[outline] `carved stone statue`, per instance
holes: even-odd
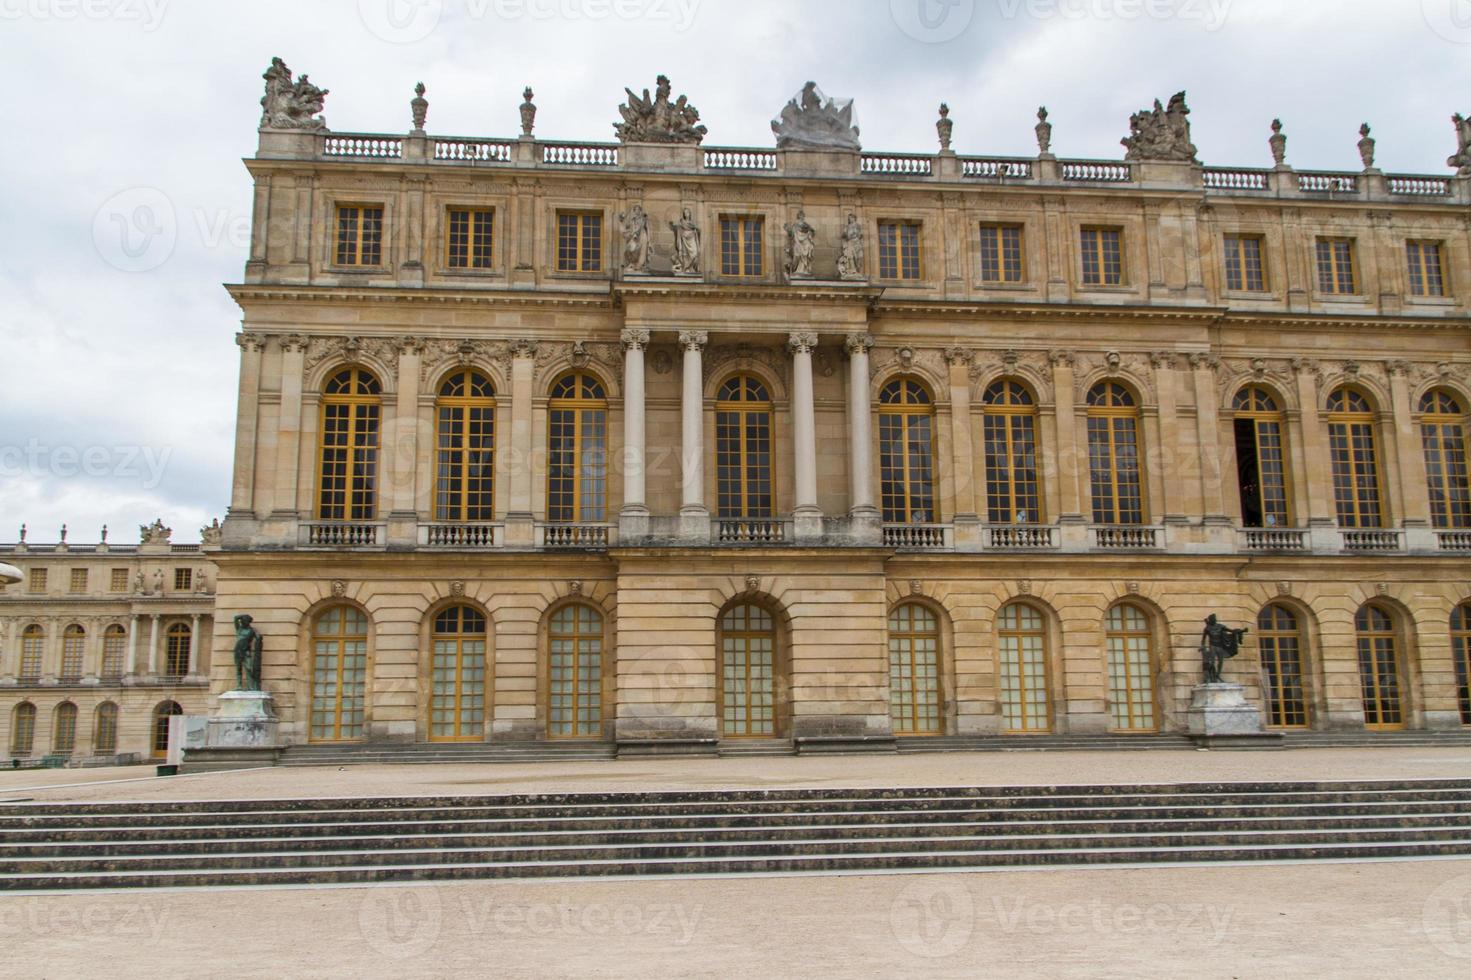
[[[239,614],[232,618],[237,639],[234,648],[234,661],[237,673],[237,691],[260,691],[263,642],[261,635],[252,626],[253,618],[246,614]]]
[[[222,542],[222,529],[218,518],[215,518],[210,525],[200,529],[200,537],[202,546],[209,547],[218,547]]]
[[[1166,107],[1155,99],[1153,110],[1143,110],[1132,115],[1130,121],[1131,135],[1120,141],[1126,148],[1125,160],[1198,163],[1196,146],[1191,142],[1186,95],[1183,91],[1173,96]]]
[[[144,573],[140,570],[136,575],[134,581],[134,588],[137,593],[143,595],[148,595],[148,590]]]
[[[786,271],[790,279],[812,279],[812,265],[815,248],[815,229],[805,220],[805,211],[798,210],[795,221],[784,226],[787,239],[786,250],[787,254]]]
[[[424,132],[427,119],[428,102],[425,97],[426,87],[423,82],[417,82],[415,89],[415,97],[410,102],[413,127],[413,132],[420,135]]]
[[[941,103],[939,107],[939,118],[936,123],[941,152],[950,152],[951,142],[954,123],[949,117],[949,108],[947,103]]]
[[[1275,167],[1285,167],[1285,157],[1287,138],[1282,132],[1283,127],[1280,119],[1274,119],[1271,125],[1272,135],[1269,139],[1269,144]]]
[[[1447,159],[1447,166],[1457,168],[1457,176],[1471,176],[1471,120],[1458,113],[1451,118],[1457,134],[1458,148],[1457,153]]]
[[[302,74],[293,82],[291,72],[282,59],[273,57],[271,67],[262,75],[266,83],[265,93],[261,101],[263,112],[260,129],[317,131],[326,129],[326,121],[321,116],[328,91],[310,83],[307,74]]]
[[[1205,684],[1222,683],[1222,668],[1225,660],[1237,655],[1241,643],[1249,630],[1245,628],[1233,629],[1219,623],[1216,616],[1212,614],[1207,617],[1201,639],[1200,648],[1203,664]]]
[[[650,225],[647,215],[640,204],[634,204],[627,214],[619,213],[620,228],[623,238],[623,269],[625,273],[647,274],[650,270]]]
[[[1038,108],[1037,116],[1038,122],[1034,128],[1040,156],[1046,157],[1050,155],[1050,149],[1052,134],[1052,125],[1048,120],[1048,110],[1044,105]]]
[[[706,127],[699,123],[700,116],[696,108],[681,94],[676,101],[670,101],[671,87],[669,77],[662,75],[657,76],[655,94],[651,99],[648,89],[644,89],[642,98],[626,87],[628,101],[618,107],[624,122],[613,124],[620,142],[684,143],[699,144],[707,133]]]
[[[164,526],[161,518],[157,518],[149,525],[140,525],[140,543],[144,545],[166,545],[170,543],[172,529]]]
[[[675,247],[673,262],[673,272],[677,275],[696,275],[700,274],[701,250],[701,231],[699,225],[693,220],[691,207],[684,207],[679,222],[670,222],[670,226],[674,233]]]
[[[848,213],[842,237],[837,267],[840,278],[849,281],[865,279],[864,264],[864,256],[865,252],[863,228],[853,211]]]
[[[777,138],[777,147],[781,149],[795,148],[860,150],[859,131],[853,120],[853,100],[837,100],[826,98],[812,81],[808,81],[799,94],[788,102],[771,126]]]
[[[1376,140],[1370,136],[1371,129],[1368,123],[1362,123],[1359,132],[1361,137],[1357,145],[1365,171],[1370,171],[1374,170]]]
[[[531,137],[533,131],[537,109],[533,101],[534,94],[531,86],[526,86],[523,93],[523,102],[519,108],[521,124],[522,137]]]

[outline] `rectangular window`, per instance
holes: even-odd
[[[113,568],[110,573],[110,583],[109,588],[111,592],[119,593],[128,591],[129,583],[128,569],[124,568]]]
[[[493,237],[494,209],[449,209],[447,217],[447,240],[446,244],[447,266],[453,269],[488,269],[493,267]]]
[[[1262,240],[1260,236],[1226,235],[1224,239],[1224,252],[1226,279],[1226,289],[1236,291],[1264,291],[1266,287],[1262,257]]]
[[[185,568],[175,569],[174,578],[174,587],[175,591],[189,591],[192,587],[192,570]]]
[[[30,570],[28,584],[28,591],[39,593],[47,591],[48,583],[48,571],[44,568],[34,568]]]
[[[1350,295],[1357,293],[1353,243],[1351,239],[1336,238],[1332,239],[1321,238],[1316,241],[1316,263],[1319,293],[1335,295]]]
[[[764,217],[746,217],[724,216],[720,219],[721,239],[721,275],[741,277],[759,277],[763,275],[763,263]]]
[[[342,205],[337,208],[336,264],[343,266],[378,266],[382,264],[383,206],[351,205]]]
[[[1080,234],[1083,285],[1117,286],[1123,284],[1122,267],[1122,232],[1118,229],[1096,228],[1083,228]]]
[[[74,593],[85,593],[88,589],[88,570],[84,568],[78,568],[70,570],[69,588],[69,592]]]
[[[1432,296],[1437,297],[1445,295],[1443,268],[1441,260],[1441,247],[1439,242],[1407,242],[1407,250],[1410,294],[1416,296]]]
[[[879,274],[881,278],[905,280],[917,280],[921,278],[921,268],[920,223],[910,222],[880,221],[878,225]]]
[[[558,212],[558,245],[557,270],[565,272],[601,272],[602,230],[602,214],[593,212],[566,212]]]
[[[1021,226],[998,225],[982,225],[980,229],[980,258],[981,280],[988,283],[1019,283],[1024,280],[1022,251],[1023,231]]]

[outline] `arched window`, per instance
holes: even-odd
[[[1337,517],[1340,526],[1351,528],[1376,528],[1382,526],[1381,492],[1374,413],[1366,397],[1354,388],[1339,388],[1331,393],[1327,402],[1327,416]]]
[[[720,693],[721,735],[728,738],[751,737],[774,737],[777,733],[775,679],[776,673],[776,627],[772,615],[759,605],[744,602],[725,611],[720,621],[720,642],[721,658]]]
[[[86,634],[85,630],[79,625],[73,624],[64,629],[61,669],[59,679],[64,682],[75,682],[81,679],[83,670]]]
[[[312,646],[313,653],[310,737],[312,741],[349,741],[363,737],[365,718],[368,628],[367,616],[354,606],[333,606],[319,614],[313,625]]]
[[[1259,611],[1257,629],[1269,726],[1283,728],[1303,728],[1308,726],[1308,714],[1303,675],[1303,640],[1297,617],[1291,610],[1279,604],[1269,604]]]
[[[38,680],[42,674],[45,640],[45,633],[41,626],[34,624],[26,627],[22,633],[21,648],[20,679],[30,681]]]
[[[932,610],[918,603],[905,603],[895,607],[888,617],[888,632],[891,722],[894,735],[926,735],[943,733],[939,624]]]
[[[469,606],[453,606],[442,611],[435,616],[432,641],[433,651],[430,738],[439,741],[475,741],[483,738],[485,706],[487,623],[484,614]]]
[[[773,512],[772,439],[772,407],[770,395],[761,380],[748,375],[738,375],[727,380],[718,391],[715,413],[718,517],[770,518]]]
[[[1153,732],[1158,730],[1153,680],[1154,666],[1153,641],[1150,619],[1140,607],[1129,603],[1121,603],[1109,609],[1106,622],[1106,637],[1110,708],[1114,730],[1130,732]]]
[[[466,369],[456,371],[441,384],[437,403],[436,519],[442,521],[490,521],[494,519],[494,468],[495,392],[489,380],[477,371]]]
[[[934,505],[934,406],[929,391],[916,380],[902,378],[891,381],[881,390],[879,400],[879,449],[883,521],[890,523],[932,523],[938,520]]]
[[[153,711],[151,728],[150,751],[152,758],[165,758],[168,751],[170,719],[184,714],[182,707],[175,701],[167,701],[158,705]]]
[[[318,517],[324,520],[373,520],[376,514],[376,484],[381,416],[381,385],[372,374],[360,368],[347,368],[332,376],[327,383],[322,404],[322,415]]]
[[[1027,524],[1043,522],[1037,469],[1036,404],[1032,393],[1018,381],[1000,380],[990,386],[984,394],[983,429],[987,492],[988,522],[998,524]]]
[[[573,373],[560,378],[552,387],[549,405],[548,470],[547,479],[547,520],[551,522],[601,522],[606,519],[607,441],[607,401],[604,387],[595,377],[584,373]]]
[[[1048,677],[1048,647],[1045,621],[1041,612],[1029,603],[1013,602],[1003,607],[998,616],[998,636],[1000,697],[1004,731],[1011,733],[1036,733],[1051,731],[1051,706]]]
[[[175,623],[166,630],[165,659],[165,676],[179,678],[189,674],[192,637],[191,627],[184,623]]]
[[[1452,648],[1456,674],[1458,702],[1462,724],[1471,726],[1471,601],[1460,605],[1453,611],[1450,622]]]
[[[74,703],[67,701],[58,705],[54,712],[51,755],[70,755],[75,750],[77,719],[77,708]]]
[[[103,652],[101,670],[101,677],[115,680],[123,675],[125,667],[126,633],[122,626],[115,624],[106,628],[103,638]]]
[[[10,753],[14,758],[24,758],[30,756],[33,751],[36,714],[35,704],[24,702],[16,706],[12,714]]]
[[[104,702],[96,709],[94,729],[93,749],[94,755],[106,755],[115,754],[117,750],[118,707],[114,702]]]
[[[1437,389],[1426,393],[1420,403],[1422,441],[1424,452],[1432,522],[1434,527],[1450,529],[1471,528],[1471,475],[1468,471],[1466,444],[1467,414],[1460,399],[1448,391]]]
[[[1366,728],[1378,730],[1392,730],[1404,727],[1399,660],[1399,643],[1394,615],[1387,609],[1371,604],[1360,608],[1355,620],[1363,706]]]
[[[601,736],[603,716],[603,617],[595,608],[584,604],[571,604],[557,609],[548,620],[549,711],[548,719],[550,737],[593,738]]]
[[[1233,400],[1235,441],[1239,491],[1243,526],[1259,528],[1285,527],[1292,523],[1289,501],[1285,443],[1285,417],[1275,397],[1262,387],[1251,386],[1241,390]]]
[[[1096,384],[1087,395],[1087,424],[1093,523],[1101,524],[1144,524],[1143,497],[1140,466],[1139,411],[1134,395],[1121,384],[1109,381]]]

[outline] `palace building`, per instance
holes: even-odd
[[[621,752],[882,749],[912,738],[1178,732],[1200,673],[1200,630],[1207,614],[1251,633],[1227,668],[1275,730],[1455,729],[1471,723],[1471,505],[1466,448],[1471,398],[1471,133],[1459,122],[1455,177],[1383,174],[1365,129],[1359,173],[1295,171],[1275,125],[1268,168],[1203,166],[1196,158],[1183,95],[1132,118],[1123,161],[1058,159],[1043,111],[1035,158],[968,156],[951,149],[953,121],[941,106],[938,152],[878,153],[861,149],[848,106],[808,87],[779,114],[775,149],[707,147],[698,114],[666,81],[620,106],[619,143],[542,140],[528,88],[518,138],[431,137],[421,89],[408,135],[332,133],[319,116],[324,94],[278,61],[267,74],[248,263],[230,292],[243,312],[235,467],[228,516],[207,555],[219,567],[206,666],[215,695],[234,687],[232,617],[249,613],[264,638],[263,676],[286,743],[582,741]],[[165,632],[181,621],[165,596],[135,596],[106,612]],[[193,712],[205,695],[140,686]],[[42,718],[62,692],[32,699]]]

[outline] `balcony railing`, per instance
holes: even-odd
[[[1062,178],[1066,181],[1097,183],[1128,183],[1133,179],[1131,166],[1128,162],[1084,160],[1060,160]]]
[[[947,524],[885,524],[883,528],[883,546],[904,550],[947,550],[953,548],[952,526]]]
[[[1163,533],[1162,528],[1145,526],[1100,526],[1093,527],[1095,545],[1099,550],[1118,551],[1137,551],[1158,549],[1161,545]]]
[[[1440,531],[1436,533],[1438,546],[1441,551],[1458,552],[1471,552],[1471,530],[1453,530],[1449,531]]]
[[[1267,190],[1269,186],[1269,171],[1265,170],[1245,168],[1208,168],[1203,170],[1203,182],[1206,189],[1260,191]]]
[[[1383,553],[1403,550],[1402,536],[1401,531],[1377,529],[1370,530],[1356,529],[1345,529],[1341,531],[1344,550],[1356,552],[1370,552]]]
[[[1358,176],[1353,174],[1298,172],[1298,190],[1305,193],[1325,193],[1356,194],[1358,190]]]
[[[369,522],[334,521],[303,523],[300,527],[300,545],[307,547],[334,548],[368,548],[381,546],[384,542],[384,524]]]
[[[751,148],[729,148],[711,147],[704,150],[704,165],[706,169],[717,170],[736,170],[775,171],[778,167],[776,151]]]
[[[1030,551],[1050,550],[1058,547],[1058,539],[1054,528],[1046,525],[989,525],[986,529],[986,542],[988,548],[997,550]]]
[[[1438,197],[1449,197],[1453,193],[1451,180],[1445,177],[1414,175],[1389,175],[1388,180],[1390,194],[1409,196]]]
[[[325,136],[322,152],[326,157],[357,158],[400,159],[403,155],[403,138],[369,134],[335,133]]]
[[[617,144],[583,143],[542,143],[542,160],[545,164],[596,167],[616,167],[619,163],[619,148]]]
[[[1241,550],[1251,552],[1304,552],[1309,550],[1308,532],[1302,529],[1280,528],[1245,528],[1240,530],[1239,539]]]
[[[725,545],[753,545],[780,544],[791,540],[790,523],[779,519],[718,519],[715,523],[715,543]]]
[[[933,170],[933,157],[926,155],[917,155],[874,152],[861,154],[860,163],[860,172],[865,174],[887,176],[909,176],[929,177]]]
[[[512,160],[512,143],[498,140],[441,138],[436,138],[433,142],[433,156],[435,160],[459,163],[473,162],[507,163]]]
[[[540,525],[542,547],[549,549],[582,550],[605,550],[609,545],[610,527],[605,524],[571,523],[549,523]]]
[[[1029,180],[1033,175],[1033,161],[1022,158],[992,158],[962,157],[961,162],[961,174],[966,179]]]
[[[503,544],[503,524],[472,522],[456,523],[447,523],[420,524],[419,529],[419,544],[424,547],[435,548],[475,550],[497,548]]]

